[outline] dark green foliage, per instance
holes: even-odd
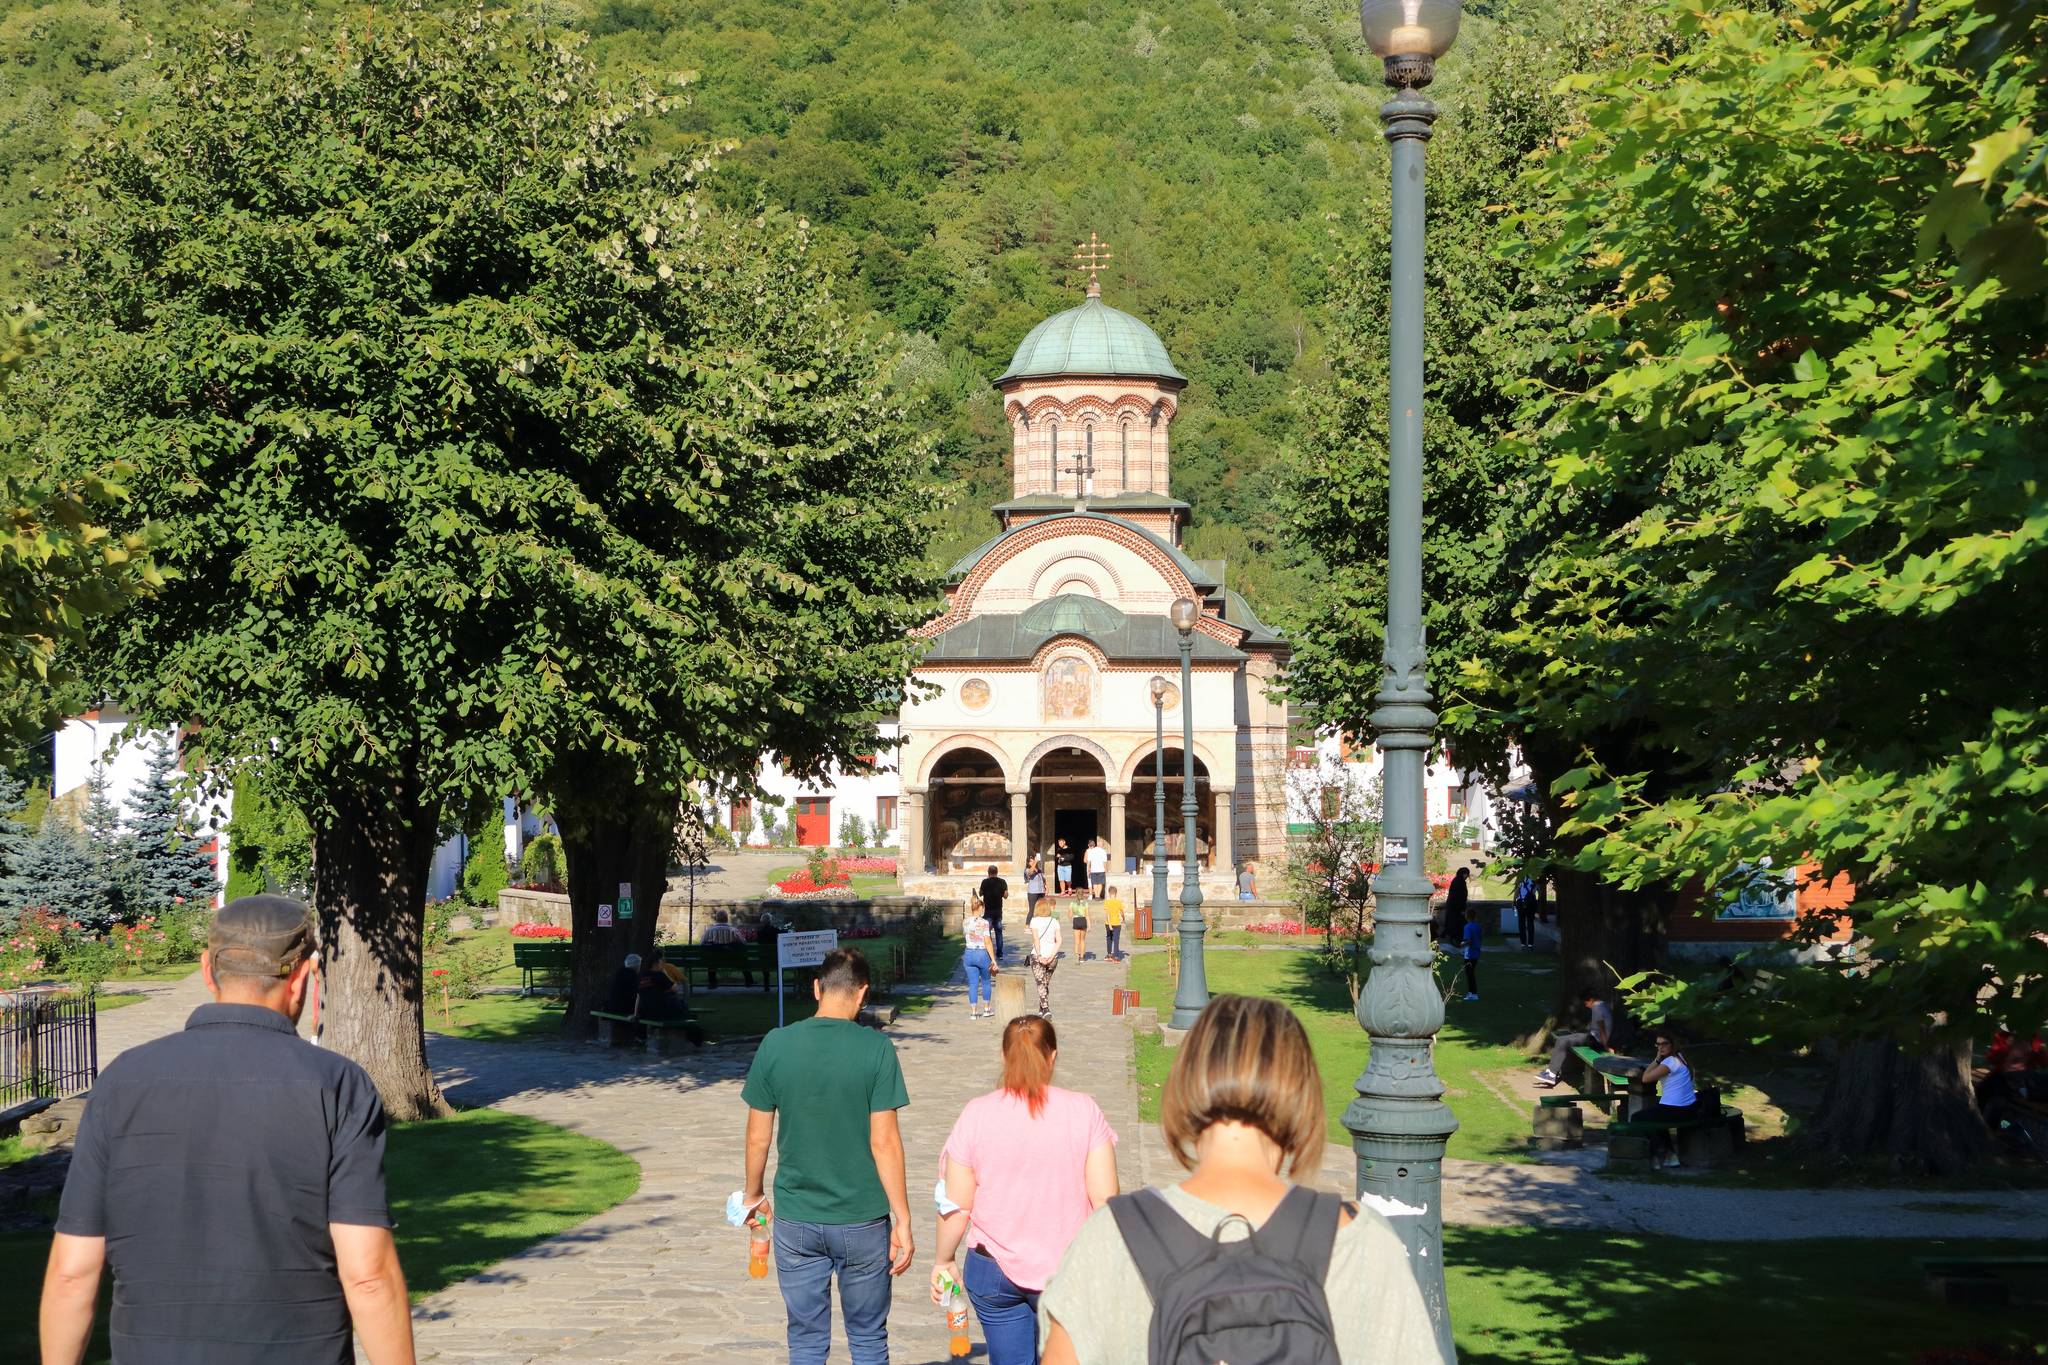
[[[268,768],[262,764],[244,767],[236,779],[231,817],[227,827],[229,870],[225,899],[271,891],[303,898],[310,895],[312,872],[312,845],[310,829],[303,815],[278,788]]]
[[[510,878],[506,860],[502,830],[493,823],[487,821],[483,828],[470,839],[467,857],[462,867],[458,895],[469,904],[482,907],[496,907],[498,893],[509,884]]]
[[[15,899],[15,877],[24,862],[28,848],[34,839],[37,822],[28,818],[29,804],[23,780],[10,771],[0,767],[0,929],[10,927],[22,906]]]
[[[14,915],[25,909],[44,909],[91,932],[102,933],[113,924],[113,888],[105,860],[89,845],[82,834],[54,811],[44,819],[41,829],[22,851],[19,865],[0,885],[0,899]]]
[[[175,739],[153,734],[144,781],[134,790],[124,825],[127,862],[128,914],[162,914],[181,904],[190,907],[211,906],[217,888],[213,855],[206,847],[208,836],[196,827],[180,794],[178,747]]]
[[[520,879],[524,884],[552,890],[559,890],[565,879],[565,865],[561,840],[557,834],[545,831],[528,840],[520,861]]]

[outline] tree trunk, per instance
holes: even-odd
[[[1983,1158],[1988,1148],[1987,1130],[1975,1104],[1969,1068],[1970,1050],[1968,1043],[1938,1044],[1923,1052],[1909,1053],[1891,1040],[1852,1040],[1842,1045],[1815,1115],[1801,1139],[1829,1155],[1855,1159],[1884,1155],[1898,1172],[1917,1176],[1954,1174]]]
[[[1629,892],[1613,886],[1588,873],[1561,866],[1553,872],[1560,950],[1559,992],[1554,1013],[1568,1019],[1581,1012],[1580,993],[1590,985],[1609,996],[1617,979],[1662,965],[1668,898],[1660,887]]]
[[[678,794],[645,787],[628,789],[621,798],[618,788],[609,788],[605,798],[557,803],[556,816],[564,846],[573,938],[570,998],[564,1033],[584,1039],[595,1033],[590,1011],[602,1007],[611,983],[629,952],[645,955],[656,940],[661,901],[666,888],[680,802]],[[615,914],[621,886],[628,884],[633,888],[634,918],[622,921]],[[613,927],[599,928],[598,905],[614,906]]]
[[[426,1059],[423,1026],[423,920],[427,878],[440,833],[436,812],[423,803],[414,782],[396,779],[389,787],[344,793],[326,822],[313,822],[313,892],[322,954],[323,1004],[319,1029],[320,1044],[361,1064],[376,1086],[388,1115],[397,1121],[444,1116],[453,1111],[439,1092]]]

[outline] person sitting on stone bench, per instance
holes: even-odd
[[[1581,992],[1580,999],[1590,1015],[1587,1030],[1558,1033],[1555,1037],[1548,1065],[1536,1075],[1535,1086],[1546,1089],[1559,1085],[1574,1054],[1572,1049],[1584,1046],[1594,1047],[1604,1053],[1613,1051],[1615,1040],[1615,1024],[1612,1006],[1602,1000],[1598,989],[1590,985]]]
[[[1630,1115],[1628,1121],[1637,1124],[1686,1124],[1701,1116],[1693,1073],[1680,1045],[1670,1031],[1659,1029],[1655,1036],[1656,1060],[1643,1072],[1642,1081],[1659,1086],[1658,1100]],[[1661,1129],[1650,1138],[1651,1164],[1675,1167],[1680,1164],[1675,1148],[1670,1146],[1668,1134]]]

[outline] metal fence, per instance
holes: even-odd
[[[96,996],[43,989],[0,993],[0,1111],[38,1100],[63,1098],[89,1090],[97,1075]]]

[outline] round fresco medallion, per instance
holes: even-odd
[[[966,680],[959,688],[959,698],[962,705],[969,710],[980,710],[989,703],[991,693],[989,684],[979,677]]]
[[[1163,689],[1161,701],[1164,709],[1171,711],[1177,708],[1180,700],[1180,696],[1177,686],[1170,684]]]

